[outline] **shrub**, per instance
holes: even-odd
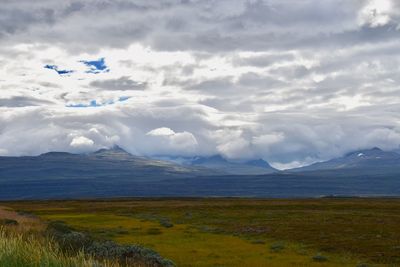
[[[173,262],[160,256],[159,254],[152,250],[138,245],[120,245],[111,241],[96,241],[88,235],[84,233],[76,231],[61,221],[57,221],[48,223],[47,232],[50,237],[55,240],[62,251],[67,253],[76,255],[82,252],[101,261],[118,261],[123,267],[124,265],[131,266],[142,266],[167,267],[176,266]],[[162,234],[159,228],[151,228],[146,232],[149,234]]]
[[[49,232],[68,233],[69,233],[73,231],[73,229],[62,221],[53,221],[49,223],[48,222],[47,229],[45,229]]]
[[[85,234],[80,232],[72,231],[72,232],[64,234],[55,235],[54,237],[63,251],[71,253],[77,253],[82,250],[91,245],[93,242],[92,238]]]
[[[278,252],[282,251],[285,247],[284,246],[282,243],[273,243],[275,244],[271,244],[270,249],[270,250],[274,252]]]
[[[84,248],[89,246],[93,243],[93,239],[88,235],[81,232],[75,231],[70,227],[61,221],[53,221],[48,224],[46,231],[48,236],[56,241],[61,249],[65,252],[72,254],[84,250]]]
[[[173,225],[168,219],[161,219],[160,221],[160,225],[166,228],[170,228],[174,226]]]
[[[124,234],[129,234],[129,231],[127,229],[121,228],[117,228],[115,231],[116,234],[120,234],[121,236],[121,234],[126,235]]]
[[[114,242],[110,241],[104,242],[94,242],[91,246],[86,249],[86,252],[96,258],[100,259],[117,260],[122,263],[136,262],[137,263],[141,262],[146,265],[158,267],[167,267],[176,266],[173,262],[160,256],[158,253],[153,250],[137,245],[120,245]]]
[[[328,261],[328,258],[322,255],[318,254],[314,256],[313,257],[312,259],[317,262],[324,262]]]
[[[17,221],[13,219],[6,219],[8,218],[0,220],[0,225],[3,225],[14,226],[18,225],[18,221]]]
[[[145,232],[149,235],[158,235],[162,233],[162,231],[158,228],[150,228]]]

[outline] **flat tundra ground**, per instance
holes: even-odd
[[[336,198],[292,200],[288,199],[263,199],[217,198],[183,199],[134,199],[4,202],[0,204],[5,207],[34,214],[44,222],[58,220],[101,239],[111,239],[120,243],[137,243],[154,249],[163,256],[173,260],[179,266],[400,266],[400,199],[388,199]],[[4,208],[0,212],[0,217],[22,216]],[[31,216],[21,220],[37,220]]]

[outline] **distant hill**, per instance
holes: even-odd
[[[92,179],[103,177],[110,179],[131,179],[136,181],[141,180],[147,181],[153,179],[159,180],[174,177],[186,177],[202,175],[213,175],[214,172],[205,168],[178,165],[170,162],[152,159],[144,157],[134,156],[117,146],[110,149],[102,149],[92,153],[86,154],[74,154],[63,152],[49,152],[38,156],[22,157],[0,157],[0,179],[5,180],[10,180],[17,179],[21,181],[25,180],[40,179],[54,179],[69,178]]]
[[[400,196],[400,154],[393,152],[385,152],[378,148],[356,151],[339,158],[296,169],[278,172],[262,160],[243,162],[230,162],[220,156],[173,159],[179,163],[134,156],[118,147],[104,149],[88,154],[74,154],[62,152],[51,152],[31,157],[0,157],[0,200],[29,199],[99,198],[110,197],[159,197],[224,196],[247,197],[281,197],[285,198],[331,196]],[[258,172],[266,172],[261,175],[254,175]]]
[[[357,171],[359,174],[368,173],[366,174],[377,173],[381,174],[388,173],[396,173],[400,172],[400,154],[393,152],[388,152],[375,147],[375,148],[363,150],[355,151],[347,154],[342,157],[337,158],[323,162],[319,162],[311,165],[286,171],[287,172],[297,172],[324,171],[329,170],[336,171],[337,174],[344,172],[348,173]]]
[[[164,159],[180,164],[184,166],[194,166],[207,168],[227,174],[238,175],[256,175],[267,174],[277,172],[277,170],[269,165],[269,163],[261,159],[241,162],[239,161],[229,161],[219,155],[215,155],[210,157],[194,157],[190,158],[174,157],[164,157]]]
[[[400,148],[398,148],[392,151],[393,152],[394,152],[398,154],[400,154]]]

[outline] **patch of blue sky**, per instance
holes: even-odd
[[[119,97],[118,101],[121,102],[125,101],[131,98],[127,96],[122,96],[120,97]]]
[[[105,58],[104,57],[97,60],[87,61],[85,60],[79,61],[86,65],[89,69],[89,70],[85,72],[89,73],[97,74],[100,73],[109,72],[110,70],[107,66],[105,62]]]
[[[94,107],[98,107],[103,105],[96,102],[98,101],[94,100],[92,100],[87,104],[82,103],[74,104],[67,105],[67,107],[79,108]]]
[[[45,65],[44,68],[53,70],[55,71],[61,76],[70,74],[74,72],[73,70],[60,70],[57,65]]]
[[[123,102],[129,99],[131,97],[123,96],[121,97],[119,97],[117,101],[111,100],[105,102],[99,103],[95,100],[91,100],[90,102],[85,104],[85,103],[72,104],[66,105],[66,107],[77,108],[84,108],[95,107],[99,107],[113,104],[117,102]]]

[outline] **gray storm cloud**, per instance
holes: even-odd
[[[55,150],[81,153],[117,144],[138,155],[174,155],[181,156],[221,154],[232,159],[264,158],[279,168],[297,166],[331,158],[353,150],[377,146],[389,150],[398,148],[400,141],[400,4],[393,0],[264,1],[260,0],[210,1],[115,1],[99,0],[79,1],[24,0],[20,1],[3,1],[0,7],[0,155],[32,155]],[[83,62],[97,62],[104,57],[104,65],[91,66],[106,71],[90,72]],[[43,67],[47,65],[70,71],[66,75]]]

